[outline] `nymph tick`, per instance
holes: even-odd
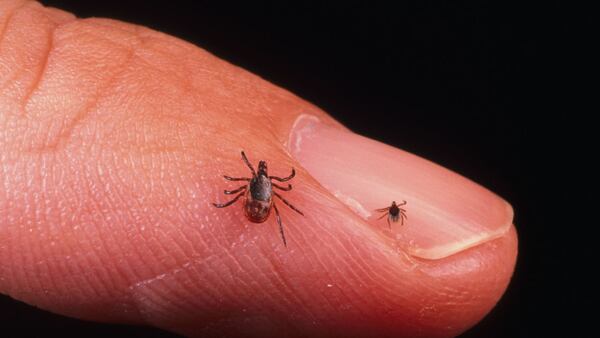
[[[403,203],[397,204],[394,200],[390,206],[385,208],[377,209],[375,210],[379,212],[384,212],[384,214],[380,217],[378,219],[388,216],[387,221],[390,228],[391,229],[390,219],[393,222],[397,222],[400,218],[401,222],[401,225],[404,225],[404,220],[407,219],[406,210],[399,207],[406,205],[406,201],[401,202]]]
[[[285,246],[287,245],[281,220],[277,207],[273,199],[273,195],[280,199],[284,203],[293,210],[302,215],[304,214],[291,204],[272,188],[276,188],[283,191],[289,191],[293,188],[289,183],[287,187],[280,186],[272,181],[286,182],[292,179],[295,175],[295,171],[292,167],[292,172],[288,177],[282,178],[274,176],[268,176],[266,161],[259,161],[258,172],[256,172],[243,151],[240,152],[243,160],[250,170],[252,174],[251,178],[242,177],[238,178],[224,176],[225,179],[231,181],[246,181],[248,183],[233,190],[225,190],[224,194],[229,195],[238,193],[233,199],[228,202],[222,204],[212,203],[216,208],[223,208],[231,205],[243,196],[245,197],[244,206],[244,211],[247,218],[254,223],[261,223],[267,220],[272,207],[275,210],[276,218],[280,231],[281,236]]]

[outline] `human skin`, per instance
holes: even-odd
[[[509,284],[517,254],[517,238],[512,222],[512,209],[502,199],[469,181],[417,157],[355,135],[313,105],[184,41],[138,26],[107,19],[76,19],[73,15],[29,1],[0,1],[0,292],[48,311],[89,320],[149,325],[190,336],[341,336],[448,337],[458,335],[482,319],[494,306]],[[270,175],[287,176],[293,166],[297,172],[291,192],[280,192],[305,215],[298,215],[277,200],[289,245],[283,246],[273,215],[264,223],[250,223],[244,216],[241,202],[220,210],[210,204],[231,199],[222,190],[238,187],[221,176],[249,176],[249,171],[240,158],[242,148],[256,167],[258,160],[267,160]],[[387,206],[393,200],[407,199],[408,224],[390,229],[371,210]],[[390,159],[384,166],[368,157]]]

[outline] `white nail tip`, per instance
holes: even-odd
[[[454,241],[446,244],[424,249],[417,246],[409,242],[407,245],[401,245],[407,253],[413,256],[425,259],[433,260],[445,258],[468,249],[501,237],[505,235],[510,228],[511,224],[507,223],[505,227],[498,228],[496,231],[488,232],[483,232],[476,234],[471,234],[468,238],[462,239],[457,239]]]

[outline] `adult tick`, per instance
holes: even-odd
[[[280,195],[272,189],[275,188],[284,191],[289,191],[293,188],[289,183],[286,188],[277,184],[272,180],[280,182],[286,182],[292,179],[295,175],[295,171],[292,167],[292,173],[287,177],[268,176],[267,165],[265,161],[259,161],[258,170],[256,172],[243,151],[241,151],[241,155],[243,160],[252,173],[252,177],[248,178],[244,177],[236,178],[228,176],[224,176],[225,179],[231,181],[246,181],[248,183],[233,190],[226,190],[223,192],[227,195],[238,194],[231,200],[223,204],[211,203],[218,208],[223,208],[231,205],[244,195],[244,211],[246,216],[251,222],[258,223],[265,222],[270,214],[272,208],[275,210],[276,218],[284,245],[287,247],[287,244],[279,212],[273,198],[273,195],[279,199],[293,210],[302,215],[305,215]]]

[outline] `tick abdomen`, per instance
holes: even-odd
[[[249,189],[246,195],[246,202],[244,207],[246,215],[252,222],[260,223],[265,221],[268,217],[270,213],[272,201],[272,185],[269,178],[264,175],[259,175],[252,178],[249,184]]]
[[[250,221],[257,223],[261,223],[265,221],[268,217],[270,213],[272,201],[262,201],[253,199],[251,195],[248,193],[246,202],[244,205],[244,210],[247,217]]]

